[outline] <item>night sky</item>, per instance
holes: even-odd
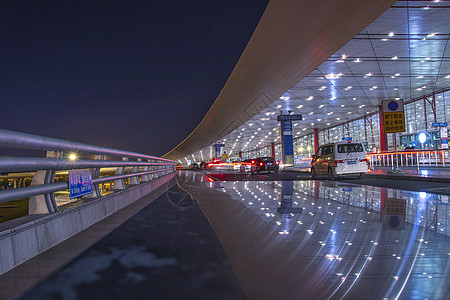
[[[232,71],[257,25],[269,0],[218,0],[103,1],[26,1],[0,1],[0,128],[60,138],[161,156],[172,149],[192,132],[212,105]]]

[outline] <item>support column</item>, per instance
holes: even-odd
[[[318,128],[314,128],[314,154],[315,154],[320,145],[319,144]]]
[[[271,142],[271,157],[275,159],[275,143],[273,142]]]
[[[387,135],[384,131],[383,117],[382,110],[382,106],[379,106],[379,117],[380,141],[380,150],[383,151],[388,151]]]

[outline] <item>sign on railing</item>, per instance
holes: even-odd
[[[92,180],[92,176],[90,170],[73,170],[68,172],[69,180],[69,184],[70,198],[72,199],[84,196],[92,193],[93,191]]]

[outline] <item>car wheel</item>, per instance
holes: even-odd
[[[317,174],[314,167],[313,169],[312,167],[311,171],[312,177],[313,179],[317,179]]]
[[[333,181],[337,178],[336,177],[331,167],[330,169],[329,167],[328,172],[328,179],[332,181]]]

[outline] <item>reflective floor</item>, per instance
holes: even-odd
[[[280,293],[276,297],[283,295],[293,299],[341,299],[449,299],[450,291],[450,232],[448,196],[398,190],[336,182],[306,180],[292,181],[259,181],[207,182],[199,174],[194,178],[183,178],[197,194],[200,205],[216,231],[248,297],[255,298],[255,290],[260,288],[259,295],[268,294],[273,287],[253,277],[268,276],[274,272],[280,280]],[[255,268],[255,272],[249,272],[244,268]],[[253,247],[247,254],[244,247]],[[225,196],[221,201],[220,194]],[[213,189],[213,194],[207,192]]]

